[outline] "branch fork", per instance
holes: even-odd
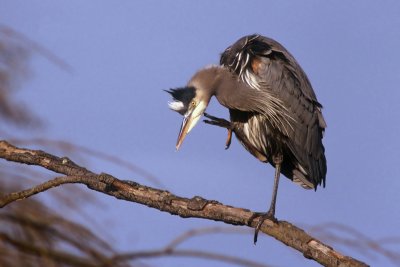
[[[15,201],[27,198],[33,195],[67,183],[77,183],[84,184],[90,189],[127,201],[133,202],[186,218],[192,217],[224,222],[233,225],[245,225],[253,228],[257,226],[260,218],[259,214],[246,209],[224,205],[214,200],[208,200],[198,196],[189,199],[175,195],[167,191],[142,185],[133,181],[124,181],[105,173],[96,174],[76,164],[68,158],[62,158],[52,155],[40,150],[33,150],[16,147],[5,141],[0,141],[0,157],[6,160],[24,164],[40,166],[64,176],[60,176],[29,189],[0,196],[0,208],[5,206]],[[260,226],[260,231],[297,250],[307,258],[314,260],[325,266],[368,266],[367,264],[340,253],[289,222],[283,221],[274,222],[267,220]]]

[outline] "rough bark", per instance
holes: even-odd
[[[167,191],[145,186],[132,181],[124,181],[104,173],[96,174],[76,164],[66,157],[58,157],[39,150],[33,150],[16,147],[5,141],[0,141],[0,158],[10,161],[31,165],[40,166],[56,173],[66,175],[51,180],[29,189],[5,195],[0,195],[0,208],[8,204],[66,183],[78,183],[86,185],[90,189],[124,200],[142,204],[152,208],[185,218],[194,217],[223,222],[234,225],[245,225],[252,228],[256,227],[259,220],[259,214],[246,209],[225,205],[214,200],[208,200],[198,196],[191,198],[180,197]],[[284,221],[273,222],[266,219],[260,230],[266,234],[295,249],[304,255],[307,259],[312,259],[325,266],[368,266],[368,265],[351,257],[346,256],[308,234],[303,230],[288,222]]]

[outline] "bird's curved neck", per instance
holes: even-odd
[[[249,111],[253,109],[251,101],[247,101],[253,98],[257,98],[258,92],[242,81],[238,77],[238,76],[231,72],[225,67],[218,67],[216,79],[213,92],[220,104],[228,108],[243,110],[247,110]]]
[[[220,66],[210,66],[212,67],[207,67],[197,72],[188,84],[198,89],[198,94],[203,94],[209,98],[212,96],[216,97],[220,104],[228,108],[246,111],[254,111],[254,103],[253,99],[262,99],[263,97],[261,92],[252,88],[248,85],[239,79],[237,75],[229,71],[226,67]]]
[[[191,82],[195,88],[202,88],[198,92],[207,97],[207,105],[210,98],[214,95],[218,99],[219,103],[227,108],[247,112],[252,112],[264,115],[271,124],[285,134],[286,134],[288,130],[285,125],[284,122],[291,127],[291,122],[293,122],[293,118],[287,113],[287,110],[280,99],[275,96],[270,90],[257,90],[251,87],[247,84],[239,79],[238,76],[231,72],[227,68],[220,66],[213,66],[199,71],[193,78]]]

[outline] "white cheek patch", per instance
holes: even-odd
[[[207,106],[202,100],[201,103],[200,101],[194,110],[192,116],[194,118],[201,116],[202,116],[207,107]]]
[[[184,105],[183,102],[179,101],[170,101],[172,102],[168,102],[168,104],[169,108],[175,111],[179,112],[183,110],[184,109]]]

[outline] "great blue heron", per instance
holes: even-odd
[[[168,90],[174,100],[168,104],[171,109],[178,112],[184,116],[176,146],[178,150],[186,136],[196,124],[203,114],[210,119],[204,122],[220,126],[228,129],[227,148],[230,144],[231,133],[234,132],[241,144],[254,156],[263,162],[269,163],[275,167],[275,177],[271,203],[268,212],[261,217],[255,231],[254,242],[257,242],[257,235],[263,221],[268,218],[275,221],[275,207],[280,173],[296,183],[307,189],[316,189],[319,184],[325,186],[325,180],[327,168],[322,139],[326,124],[321,111],[322,106],[318,101],[307,76],[292,55],[280,44],[274,40],[260,35],[250,35],[241,38],[222,53],[219,66],[211,66],[200,70],[191,78],[186,87]],[[214,117],[204,113],[212,96],[216,97],[220,104],[229,109],[230,115],[230,121]]]

